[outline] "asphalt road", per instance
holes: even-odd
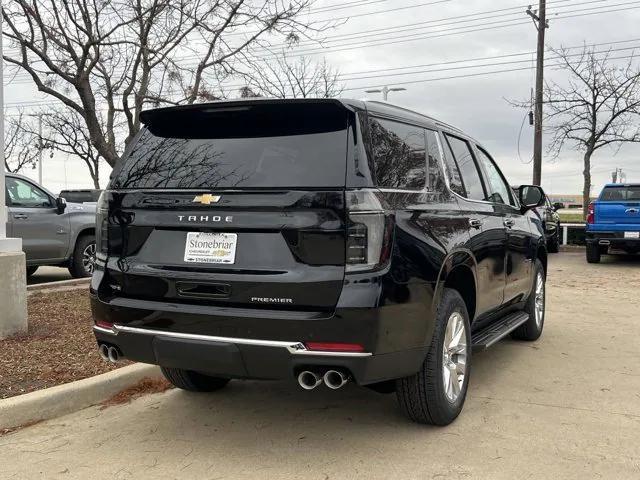
[[[0,438],[0,478],[221,479],[376,479],[423,478],[464,479],[640,479],[640,298],[637,293],[640,286],[639,259],[608,259],[601,265],[586,265],[583,253],[562,253],[551,257],[546,326],[542,339],[532,344],[507,340],[474,358],[469,395],[463,413],[453,425],[442,429],[411,424],[400,415],[393,395],[383,395],[351,386],[336,392],[323,388],[307,393],[292,383],[232,382],[226,390],[212,394],[192,394],[174,390],[143,397],[130,404],[102,409],[95,407],[55,420],[44,422]]]
[[[68,280],[72,278],[67,268],[53,267],[43,266],[45,267],[39,267],[36,271],[31,277],[27,279],[27,284],[30,285],[43,283],[64,280]]]

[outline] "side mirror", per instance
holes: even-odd
[[[530,209],[538,207],[544,204],[545,200],[545,195],[541,187],[533,185],[523,185],[518,188],[519,195],[519,199],[523,212]]]
[[[564,209],[565,207],[564,203],[560,202],[555,202],[553,205],[554,212],[555,211],[557,211],[561,209]]]
[[[57,197],[55,201],[56,207],[56,212],[59,216],[65,212],[67,204],[65,199],[61,197]]]

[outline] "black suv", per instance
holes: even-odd
[[[452,422],[462,409],[469,381],[472,347],[484,349],[509,334],[518,339],[536,340],[543,330],[547,255],[539,218],[530,211],[544,201],[539,187],[521,186],[516,196],[485,148],[459,130],[428,117],[383,103],[333,99],[277,100],[255,99],[156,109],[142,113],[144,128],[126,151],[98,205],[96,267],[91,284],[94,330],[102,357],[115,361],[122,357],[161,366],[166,378],[179,388],[200,391],[220,390],[232,379],[295,379],[308,391],[322,384],[336,390],[350,381],[381,391],[396,391],[400,406],[413,421],[443,425]]]

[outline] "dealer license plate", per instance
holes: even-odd
[[[624,238],[639,239],[640,237],[640,232],[624,232]]]
[[[184,262],[197,263],[232,264],[235,262],[235,255],[237,243],[237,234],[233,233],[188,232],[187,234],[184,257]]]

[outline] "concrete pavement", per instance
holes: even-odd
[[[44,266],[37,268],[36,273],[27,279],[27,284],[31,285],[62,280],[67,280],[72,278],[67,268]]]
[[[583,253],[563,253],[551,257],[546,327],[542,339],[534,343],[506,341],[474,357],[469,395],[463,413],[453,425],[442,429],[411,424],[398,412],[394,395],[383,395],[351,386],[337,392],[322,388],[309,392],[301,391],[294,383],[232,382],[227,389],[213,394],[193,394],[175,390],[141,398],[130,404],[102,409],[95,407],[55,420],[44,422],[0,438],[0,478],[221,479],[337,479],[348,478],[547,479],[640,479],[640,309],[638,260],[606,259],[602,265],[586,265]]]

